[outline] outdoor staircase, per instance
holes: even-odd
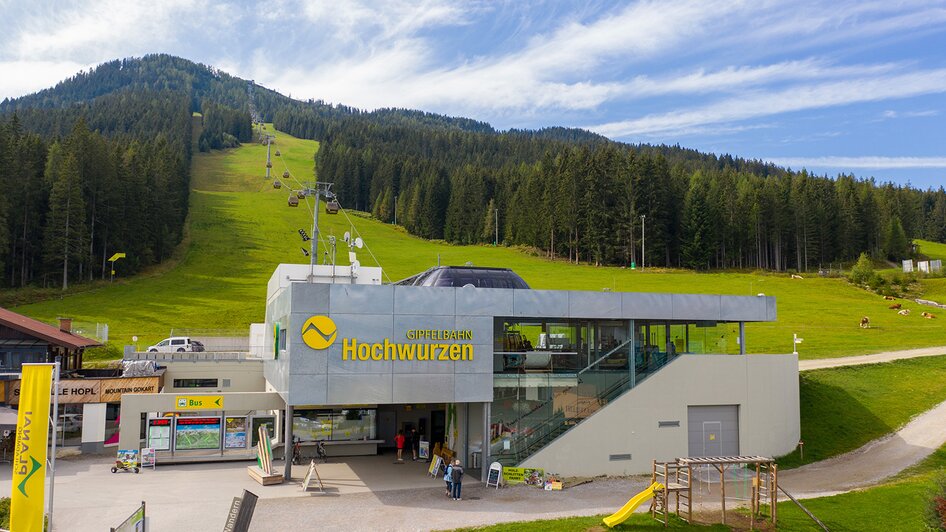
[[[490,457],[510,468],[518,465],[553,441],[595,414],[603,407],[664,367],[676,357],[660,359],[649,365],[645,371],[635,367],[633,376],[627,368],[621,371],[602,371],[600,363],[629,345],[627,341],[602,356],[585,368],[573,375],[578,379],[576,384],[554,392],[551,398],[531,409],[509,424],[517,430],[511,435],[494,439]],[[605,381],[591,384],[586,381]]]

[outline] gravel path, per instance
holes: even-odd
[[[858,449],[836,457],[783,472],[779,474],[779,484],[795,496],[801,495],[807,498],[843,492],[875,484],[915,464],[932,453],[946,442],[946,400],[935,407],[919,415],[898,431],[870,442]]]
[[[873,354],[848,357],[808,360],[799,360],[799,371],[806,371],[855,365],[872,364],[912,358],[946,355],[946,346],[934,347],[885,352]]]

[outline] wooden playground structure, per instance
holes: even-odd
[[[659,482],[664,489],[655,490],[650,509],[651,515],[668,527],[671,499],[675,504],[675,513],[691,524],[693,516],[693,488],[695,477],[701,470],[714,469],[719,473],[719,488],[722,513],[722,524],[726,525],[726,468],[745,468],[754,474],[750,476],[749,505],[750,528],[754,527],[756,519],[765,520],[760,510],[763,502],[769,505],[771,522],[774,527],[777,523],[777,465],[772,458],[757,456],[728,456],[726,457],[697,457],[679,458],[671,462],[653,462],[651,482]]]

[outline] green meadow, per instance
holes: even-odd
[[[0,294],[2,304],[20,303],[15,310],[48,322],[65,315],[83,321],[109,323],[112,343],[128,343],[134,334],[145,344],[167,336],[171,329],[205,329],[245,331],[249,323],[263,321],[266,283],[277,263],[307,263],[298,229],[311,232],[311,201],[303,200],[298,208],[289,208],[287,198],[302,182],[314,179],[314,156],[319,144],[276,132],[280,157],[273,157],[273,174],[285,185],[277,191],[265,177],[266,146],[251,143],[236,149],[197,154],[194,158],[188,234],[174,260],[150,273],[106,283],[83,286],[61,298],[57,292],[39,291]],[[368,248],[359,251],[358,260],[368,267],[380,262],[388,280],[395,281],[440,263],[510,267],[520,274],[533,288],[754,295],[760,293],[778,298],[778,321],[747,325],[747,349],[752,353],[790,353],[793,332],[805,339],[799,348],[801,358],[823,358],[946,344],[946,327],[941,320],[923,320],[916,311],[910,316],[898,316],[881,297],[857,288],[840,279],[805,275],[803,279],[791,279],[788,275],[759,272],[698,273],[682,270],[631,269],[572,264],[533,253],[529,250],[502,246],[458,246],[415,238],[398,227],[374,221],[360,213],[319,217],[323,235],[341,236],[352,228],[365,239]],[[338,264],[348,264],[347,249],[339,245]],[[869,316],[872,328],[860,329],[860,317]],[[281,176],[287,168],[293,176],[287,180]],[[920,307],[903,301],[905,308]]]
[[[872,440],[899,429],[913,417],[932,408],[946,399],[946,348],[941,356],[901,360],[888,363],[842,367],[804,372],[800,374],[800,401],[801,439],[805,442],[803,461],[798,450],[777,460],[781,468],[793,467],[826,459],[855,449]]]

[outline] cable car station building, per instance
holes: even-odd
[[[345,418],[358,433],[322,435],[356,445],[358,440],[389,446],[397,430],[414,426],[425,439],[450,440],[463,460],[544,468],[565,475],[629,474],[650,471],[651,459],[670,459],[676,456],[779,455],[792,451],[799,437],[798,367],[796,355],[745,356],[745,323],[775,321],[776,305],[773,297],[537,290],[529,289],[380,285],[380,269],[361,268],[355,284],[307,282],[309,267],[280,265],[269,282],[265,328],[273,332],[271,358],[263,364],[267,386],[284,400],[296,427],[317,432],[332,419]],[[443,415],[453,406],[457,414],[453,434],[443,434]]]

